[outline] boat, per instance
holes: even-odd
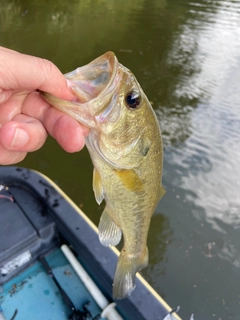
[[[97,228],[82,211],[55,183],[41,173],[25,168],[13,166],[0,166],[0,319],[13,320],[23,320],[30,319],[37,320],[88,319],[163,320],[181,320],[179,317],[142,277],[138,272],[136,279],[136,288],[130,296],[122,300],[112,301],[112,283],[119,252],[116,248],[106,248],[101,245],[98,238]],[[102,306],[98,301],[98,297],[93,297],[96,292],[105,299]],[[82,278],[78,272],[81,267],[86,274],[86,279]],[[76,266],[66,254],[65,249],[74,257]],[[91,291],[87,284],[88,278],[95,286]],[[113,312],[113,317],[107,315]]]

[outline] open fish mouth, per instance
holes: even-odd
[[[109,51],[91,62],[68,73],[65,76],[68,82],[69,87],[75,95],[75,99],[71,101],[63,100],[52,95],[46,92],[40,92],[41,96],[50,104],[54,106],[58,109],[68,114],[84,125],[90,128],[95,128],[97,123],[98,124],[105,121],[110,118],[118,99],[118,94],[123,76],[122,69],[114,53]]]
[[[117,78],[118,60],[113,52],[106,52],[106,53],[84,66],[78,68],[64,75],[76,96],[76,102],[81,103],[85,103],[100,96],[104,96],[109,93],[116,89],[117,84],[119,79]]]

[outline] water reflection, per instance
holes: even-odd
[[[165,168],[170,168],[165,173],[166,183],[170,189],[172,203],[176,202],[174,198],[173,186],[179,189],[178,195],[184,208],[177,207],[176,215],[185,211],[193,237],[191,241],[194,252],[190,250],[190,257],[197,261],[196,252],[200,249],[199,254],[208,260],[201,259],[201,275],[209,275],[209,268],[216,268],[216,273],[236,275],[235,281],[239,284],[238,270],[240,265],[240,246],[239,242],[240,210],[240,171],[239,167],[240,157],[240,121],[239,110],[240,96],[239,92],[240,72],[240,61],[239,57],[240,49],[240,2],[226,2],[222,1],[212,2],[203,1],[199,3],[189,2],[189,17],[175,37],[168,59],[169,68],[175,67],[180,70],[178,81],[172,92],[173,97],[182,103],[182,107],[189,110],[184,120],[173,111],[171,117],[166,116],[167,125],[163,126],[168,133],[165,137],[166,146]],[[221,319],[239,319],[240,315],[235,307],[239,302],[239,296],[230,293],[235,292],[236,284],[229,292],[224,285],[225,281],[220,279],[222,286],[216,294],[218,306],[218,311],[213,311],[212,316]],[[196,289],[204,283],[205,288],[211,283],[213,278],[197,276],[194,272],[190,272],[191,284],[196,283]],[[202,320],[209,317],[203,307],[198,314]],[[178,235],[174,227],[175,240],[180,240],[183,235]],[[191,228],[195,225],[194,216],[200,224],[195,230]],[[185,278],[184,285],[188,291],[188,282]],[[161,110],[158,114],[160,121],[163,113]],[[182,259],[174,251],[177,259]],[[229,293],[232,300],[227,299]],[[169,186],[169,176],[172,180]],[[188,129],[184,127],[188,122]],[[194,265],[195,271],[199,268]],[[173,242],[172,246],[178,247]],[[188,261],[186,254],[185,263]],[[190,260],[188,267],[192,264]]]
[[[191,119],[192,130],[191,135],[175,158],[177,163],[181,160],[183,167],[188,168],[188,175],[182,178],[182,188],[196,190],[197,194],[196,204],[203,206],[206,212],[206,218],[216,229],[224,231],[215,218],[219,219],[238,228],[240,221],[239,211],[240,207],[239,193],[240,177],[239,161],[240,157],[240,141],[239,92],[238,85],[240,77],[240,61],[239,57],[240,47],[239,39],[240,35],[240,6],[236,3],[218,2],[213,5],[214,9],[210,11],[209,6],[191,3],[194,8],[189,11],[193,16],[183,27],[182,33],[175,41],[169,60],[173,64],[179,63],[183,69],[183,78],[179,82],[174,94],[180,98],[185,97],[189,99],[198,98],[198,108],[192,110]],[[198,23],[192,24],[193,17]]]

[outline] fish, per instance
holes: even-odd
[[[135,287],[135,274],[148,265],[149,255],[147,245],[147,239],[151,218],[159,201],[165,193],[162,183],[163,157],[163,147],[160,126],[155,113],[144,92],[132,72],[120,63],[114,53],[109,51],[87,64],[64,75],[71,84],[71,88],[76,97],[74,101],[68,101],[60,99],[46,92],[41,92],[41,96],[51,105],[69,115],[90,129],[89,133],[85,140],[93,165],[93,190],[98,204],[105,200],[105,207],[101,216],[98,228],[99,240],[103,246],[116,246],[120,241],[123,235],[124,242],[117,263],[113,284],[113,299],[123,299],[130,295]]]

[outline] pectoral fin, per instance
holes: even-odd
[[[146,139],[142,141],[142,143],[140,147],[141,148],[141,152],[144,157],[147,156],[148,153],[151,147],[151,140],[147,137]]]
[[[100,204],[104,198],[104,193],[102,185],[100,176],[97,170],[94,167],[93,174],[93,188],[95,196],[95,198],[98,204],[100,205]]]
[[[117,224],[116,224],[108,213],[107,211],[107,207],[106,207],[103,212],[101,217],[100,220],[98,228],[99,234],[99,239],[102,245],[107,246],[111,245],[115,246],[120,242],[122,234],[121,230]]]
[[[115,172],[121,181],[125,188],[129,189],[131,191],[141,191],[143,188],[143,183],[139,177],[134,170],[131,170],[123,169],[121,170],[115,170]]]

